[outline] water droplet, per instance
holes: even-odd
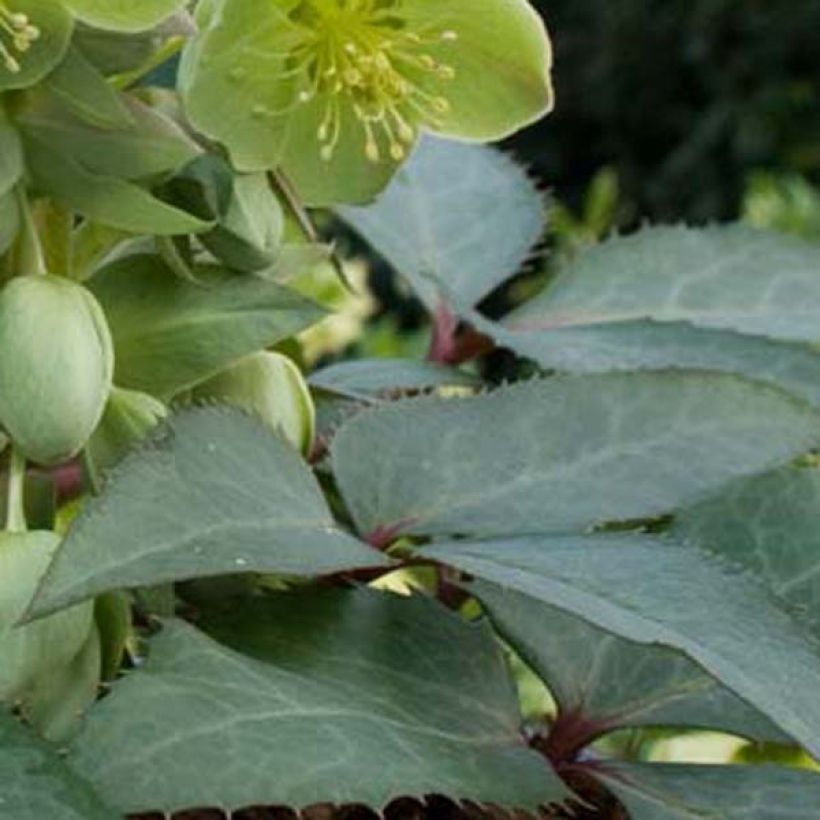
[[[269,109],[263,104],[257,104],[253,106],[251,111],[253,118],[263,118],[267,117],[269,113]]]
[[[246,566],[248,562],[247,561],[246,559],[238,558],[234,561],[237,566]]]

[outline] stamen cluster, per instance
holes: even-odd
[[[381,160],[384,149],[395,162],[403,159],[417,136],[417,123],[435,126],[452,108],[445,96],[427,89],[455,78],[455,68],[438,60],[430,51],[457,40],[457,32],[450,30],[409,31],[396,9],[396,0],[305,0],[295,16],[305,36],[291,54],[291,69],[302,78],[297,100],[304,105],[319,97],[325,100],[323,116],[317,130],[321,158],[332,160],[345,126],[345,108],[349,108],[363,129],[364,153],[373,163]]]
[[[10,10],[4,2],[0,2],[0,59],[7,70],[14,74],[20,73],[21,67],[18,57],[28,51],[33,43],[40,37],[41,32],[30,20],[26,14]]]

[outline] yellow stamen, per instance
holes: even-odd
[[[452,30],[407,31],[394,2],[382,0],[303,0],[292,16],[305,38],[292,53],[289,66],[302,73],[293,96],[301,105],[321,97],[324,101],[324,114],[317,132],[322,159],[329,160],[333,158],[346,125],[345,112],[351,112],[362,128],[364,154],[371,162],[379,162],[385,154],[395,161],[403,160],[418,131],[411,121],[435,127],[452,110],[449,100],[438,92],[441,84],[453,80],[456,75],[454,68],[438,59],[435,50],[457,41],[458,33]]]
[[[26,53],[34,42],[40,38],[41,32],[36,26],[32,25],[27,15],[10,10],[5,2],[0,2],[0,61],[5,69],[14,75],[21,71],[21,64],[15,53],[22,55]]]

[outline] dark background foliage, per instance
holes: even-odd
[[[816,0],[533,0],[548,21],[555,45],[558,107],[553,115],[514,140],[511,147],[529,161],[562,201],[577,202],[593,174],[604,164],[617,169],[623,203],[619,221],[628,224],[644,218],[656,221],[684,220],[698,222],[736,218],[745,180],[752,169],[797,170],[820,183],[820,2]]]

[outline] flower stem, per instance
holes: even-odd
[[[310,242],[317,243],[321,241],[317,230],[307,210],[303,204],[289,178],[280,168],[268,172],[268,182],[274,194],[281,198],[292,215],[305,239]],[[356,295],[356,292],[351,283],[337,254],[332,251],[330,261],[334,271],[342,284],[349,293]]]
[[[17,185],[16,190],[16,196],[20,214],[21,224],[17,244],[15,256],[18,275],[44,275],[48,273],[42,246],[28,197],[23,185]]]
[[[7,490],[6,532],[19,533],[26,532],[27,526],[24,505],[24,491],[26,475],[26,457],[12,443]]]

